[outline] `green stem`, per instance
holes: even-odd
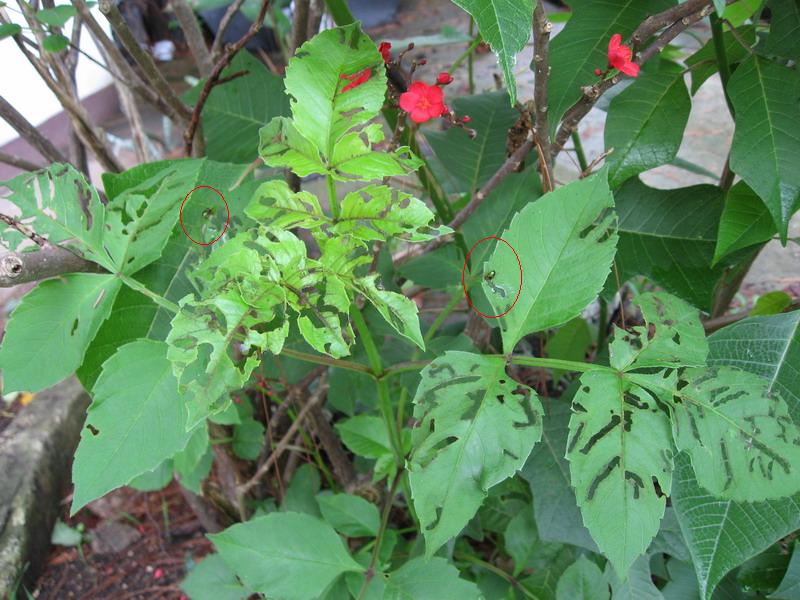
[[[586,157],[579,134],[576,130],[571,133],[571,137],[579,165],[582,172],[586,172],[589,166]]]
[[[726,103],[730,111],[731,115],[735,117],[735,112],[728,93],[728,84],[731,74],[726,52],[723,34],[722,23],[716,13],[710,14],[710,22],[718,69],[723,87]]]
[[[608,302],[601,296],[599,300],[598,335],[597,336],[597,354],[601,353],[607,341],[608,317]]]
[[[342,26],[350,24],[355,20],[347,4],[346,0],[325,0],[328,10],[337,26]]]
[[[329,202],[332,215],[334,219],[338,219],[340,214],[335,182],[331,175],[327,175],[326,180],[328,195]]]
[[[283,348],[279,355],[307,362],[358,372],[373,377],[374,375],[371,368],[365,365],[358,363],[334,358],[321,355],[316,355],[298,351],[287,348]]]
[[[466,59],[471,58],[475,50],[482,41],[482,37],[478,35],[461,55],[456,59],[448,70],[448,73],[452,75],[461,65]],[[468,71],[472,71],[472,59],[468,63]],[[468,78],[472,81],[472,75]]]
[[[142,284],[128,276],[118,273],[117,275],[125,285],[153,300],[155,303],[169,311],[176,314],[180,312],[180,307],[162,296],[152,291]]]
[[[439,328],[450,314],[461,301],[463,293],[461,289],[458,289],[453,295],[448,303],[435,319],[425,334],[423,340],[426,345],[433,337]]]
[[[600,371],[617,372],[610,367],[597,364],[557,359],[539,357],[511,355],[510,360],[513,364],[525,366],[556,369],[565,371],[578,372]],[[504,356],[502,355],[492,355],[495,356]]]
[[[379,377],[380,380],[384,380],[397,375],[408,372],[419,371],[430,363],[430,360],[414,360],[410,361],[398,363],[387,368],[384,371]]]
[[[363,600],[365,594],[374,575],[374,571],[380,551],[383,538],[387,529],[392,503],[403,473],[402,467],[396,474],[386,498],[379,529],[376,538],[369,566],[365,574],[365,578],[356,600]]]

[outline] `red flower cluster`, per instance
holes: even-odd
[[[342,90],[342,94],[367,82],[370,78],[372,74],[372,69],[369,67],[351,75],[344,74],[340,75],[340,79],[351,81]]]
[[[608,63],[610,67],[617,69],[622,72],[633,77],[637,77],[639,72],[639,65],[632,61],[632,49],[622,44],[622,38],[621,34],[614,34],[609,41],[608,52]]]
[[[405,93],[401,94],[399,101],[400,108],[408,113],[413,121],[417,123],[424,123],[431,119],[437,118],[449,112],[444,102],[444,93],[440,86],[433,85],[429,85],[421,81],[414,81]]]

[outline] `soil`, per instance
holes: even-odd
[[[185,502],[175,482],[162,490],[149,493],[139,492],[131,488],[122,488],[78,512],[74,518],[68,518],[69,498],[64,501],[62,520],[73,528],[83,523],[88,538],[100,524],[113,520],[134,527],[140,535],[138,539],[121,551],[109,554],[95,552],[89,539],[79,547],[53,546],[32,595],[36,599],[47,600],[112,598],[118,600],[186,599],[179,586],[190,567],[212,551],[212,545],[204,535],[205,531]]]

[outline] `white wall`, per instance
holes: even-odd
[[[7,100],[33,124],[37,125],[61,111],[61,107],[59,103],[18,48],[15,42],[8,37],[0,41],[0,94]],[[111,77],[108,72],[84,56],[80,56],[76,74],[79,96],[84,97],[88,96],[111,83]],[[81,50],[102,63],[100,55],[85,26],[81,36]],[[17,137],[16,132],[0,117],[0,146]],[[4,12],[11,20],[25,27],[24,19],[17,11],[18,7],[13,0],[9,0]],[[107,22],[96,5],[92,10],[96,19],[106,30],[110,31]],[[72,20],[65,27],[64,34],[69,38]],[[68,4],[68,2],[56,2],[56,4]],[[29,31],[27,36],[33,38]]]

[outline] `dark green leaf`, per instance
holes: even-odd
[[[193,600],[246,600],[252,593],[237,579],[235,574],[225,563],[219,554],[210,554],[192,568],[187,577],[181,584],[181,588]]]
[[[21,26],[17,24],[13,23],[2,23],[0,26],[0,40],[1,40],[7,37],[13,36],[21,32]]]
[[[42,48],[48,52],[52,52],[53,53],[63,51],[69,44],[69,39],[65,36],[61,34],[53,34],[44,38],[42,44]]]
[[[790,562],[783,578],[778,587],[769,597],[773,600],[800,600],[800,544],[795,543]]]
[[[596,564],[584,556],[580,556],[577,561],[564,571],[558,581],[556,592],[556,600],[608,600],[610,596],[608,585],[604,579],[602,572]]]
[[[717,72],[716,54],[713,39],[709,39],[701,48],[685,60],[687,67],[691,68],[691,95],[695,94],[707,79]],[[730,64],[737,64],[749,56],[747,51],[729,30],[724,30],[723,39],[725,45],[726,57]],[[737,27],[737,33],[741,39],[751,44],[755,42],[755,28],[751,26]]]
[[[721,259],[737,250],[761,244],[771,239],[776,234],[776,227],[766,206],[744,181],[740,181],[727,192],[723,211],[720,218],[717,242],[712,263],[713,266]]]
[[[781,57],[796,61],[800,60],[800,4],[795,0],[769,0],[768,5],[772,15],[769,34],[766,41],[766,52]]]
[[[334,527],[340,533],[349,537],[355,537],[376,536],[380,525],[380,516],[377,507],[363,498],[348,494],[329,494],[325,495],[318,495],[316,499],[324,520]]]

